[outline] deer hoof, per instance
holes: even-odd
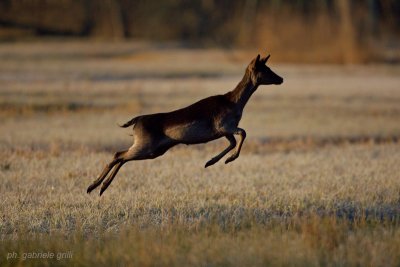
[[[234,155],[226,159],[225,164],[227,164],[235,160],[237,157],[238,156]]]
[[[214,164],[210,162],[210,161],[206,163],[204,167],[205,168],[209,167],[210,166]]]
[[[102,196],[103,193],[107,188],[108,187],[103,185],[100,191],[100,194],[98,195]]]
[[[94,188],[93,184],[92,186],[91,184],[87,189],[87,194],[90,194],[91,192]]]
[[[218,160],[214,158],[212,158],[212,159],[208,161],[205,165],[205,168],[210,167],[208,166],[214,165],[217,161],[218,163]]]

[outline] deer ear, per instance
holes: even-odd
[[[249,67],[250,65],[251,69],[255,69],[259,64],[260,60],[260,55],[258,54],[256,58],[251,61]]]
[[[263,64],[267,64],[266,63],[270,57],[270,55],[266,56],[266,57],[261,59],[261,61]]]

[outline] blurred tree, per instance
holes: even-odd
[[[186,45],[197,46],[211,45],[225,48],[239,46],[245,47],[272,46],[290,58],[290,54],[297,55],[299,49],[310,51],[303,59],[316,58],[327,58],[336,60],[340,57],[341,62],[351,63],[360,62],[365,51],[372,46],[400,47],[400,0],[234,0],[165,0],[161,1],[151,0],[18,0],[0,0],[0,38],[6,41],[5,34],[15,29],[22,29],[20,36],[27,32],[38,35],[83,36],[112,40],[124,38],[134,38],[158,41],[178,41]],[[330,57],[318,56],[323,54],[332,53]]]
[[[85,17],[83,5],[78,1],[56,1],[36,0],[26,1],[6,0],[8,1],[0,0],[0,26],[3,25],[16,28],[29,28],[35,31],[39,34],[77,35],[81,35],[84,30],[83,24],[84,26]]]
[[[244,45],[248,44],[253,41],[254,41],[252,37],[254,33],[253,29],[255,24],[257,12],[257,6],[258,0],[246,0],[245,3],[243,11],[241,25],[239,33],[239,37],[238,40],[240,44]]]
[[[89,9],[94,13],[91,17],[91,21],[89,22],[92,28],[90,34],[95,37],[99,38],[108,39],[122,39],[125,35],[122,13],[121,8],[119,1],[111,0],[103,0],[99,1],[93,1],[88,5],[92,8]]]
[[[378,29],[377,20],[379,19],[378,16],[378,11],[379,9],[378,5],[378,0],[368,0],[369,21],[369,25],[368,26],[370,30],[370,34],[374,37],[376,37],[378,33]]]
[[[357,46],[356,32],[352,18],[351,14],[352,2],[351,0],[337,0],[337,5],[339,13],[340,19],[340,35],[342,47],[343,61],[349,64],[355,63],[359,61],[359,52]]]

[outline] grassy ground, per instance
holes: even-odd
[[[205,145],[176,147],[159,159],[127,163],[101,198],[96,190],[89,196],[85,191],[114,152],[131,145],[130,131],[121,129],[116,126],[135,115],[170,110],[184,106],[209,95],[223,93],[233,88],[240,79],[250,55],[245,51],[203,51],[152,47],[145,44],[88,44],[76,42],[64,44],[50,43],[0,45],[0,200],[0,265],[8,266],[21,265],[100,265],[130,264],[136,266],[264,266],[269,265],[288,266],[394,266],[400,264],[400,154],[398,141],[400,134],[400,68],[396,66],[316,66],[275,64],[272,55],[270,66],[286,80],[282,86],[260,87],[246,108],[241,124],[248,134],[240,158],[227,166],[220,162],[206,170],[203,165],[227,145],[222,139]],[[47,252],[56,253],[53,259],[31,259]]]

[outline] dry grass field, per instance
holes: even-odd
[[[131,145],[130,129],[116,127],[135,115],[173,110],[210,95],[224,93],[237,84],[253,54],[246,51],[194,50],[172,47],[158,47],[143,43],[128,43],[40,42],[28,44],[0,44],[0,266],[113,266],[120,265],[143,266],[400,266],[400,67],[383,65],[357,66],[276,65],[272,54],[269,65],[286,80],[281,86],[261,86],[246,107],[241,124],[248,136],[238,159],[226,166],[222,161],[204,170],[204,164],[226,146],[226,140],[218,140],[204,145],[176,147],[155,160],[131,162],[123,167],[109,189],[100,198],[97,190],[88,195],[85,188],[95,179],[114,152]],[[54,258],[43,258],[47,253],[55,253]]]

